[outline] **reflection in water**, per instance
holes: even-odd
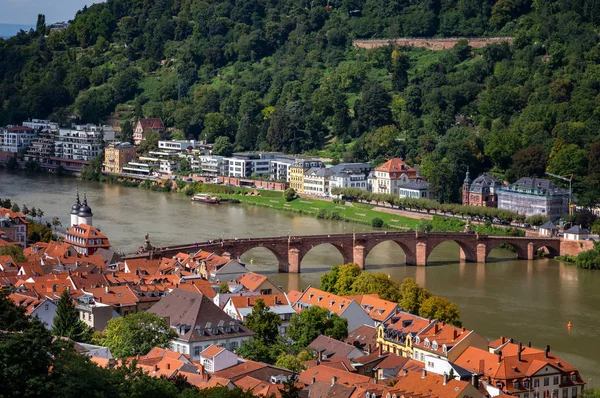
[[[395,242],[383,242],[372,250],[366,258],[367,269],[388,274],[396,281],[411,277],[435,294],[446,297],[458,305],[464,325],[492,339],[503,335],[541,347],[549,344],[554,352],[568,362],[580,368],[584,377],[595,386],[600,386],[600,345],[597,338],[600,322],[600,271],[586,271],[548,259],[530,261],[516,260],[514,252],[498,249],[493,250],[487,265],[459,262],[459,246],[453,242],[444,243],[435,248],[430,256],[434,266],[422,267],[404,266],[404,252]],[[222,237],[267,236],[293,234],[321,234],[338,233],[354,229],[358,232],[373,230],[368,226],[327,221],[259,208],[232,205],[212,206],[192,203],[184,196],[48,176],[18,177],[0,171],[0,196],[43,209],[47,217],[58,216],[63,224],[67,225],[76,187],[86,191],[95,216],[95,222],[109,237],[114,247],[124,251],[133,251],[142,244],[144,233],[149,232],[153,245],[167,245]],[[309,285],[320,286],[320,274],[343,261],[338,249],[322,244],[309,252],[302,262],[302,274],[279,274],[277,258],[266,249],[257,248],[241,256],[251,270],[267,274],[286,289],[300,290]],[[566,326],[570,320],[573,325],[570,332]]]

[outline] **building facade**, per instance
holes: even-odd
[[[7,238],[25,248],[27,244],[28,222],[26,219],[24,214],[17,212],[13,212],[12,210],[4,208],[0,208],[0,229],[5,233]]]
[[[247,178],[253,175],[257,175],[261,176],[270,174],[270,162],[275,159],[283,155],[279,153],[263,152],[246,152],[244,153],[234,153],[232,157],[228,158],[228,171],[227,176],[232,177]]]
[[[368,178],[372,168],[367,163],[346,163],[344,164],[340,164],[330,167],[331,173],[329,184],[329,196],[333,196],[331,190],[334,188],[338,188],[342,189],[347,188],[357,188],[363,190],[370,190],[369,178]]]
[[[121,173],[126,164],[135,159],[136,149],[131,143],[119,143],[121,142],[111,144],[105,148],[104,156],[103,171],[111,173]]]
[[[434,195],[431,189],[431,183],[421,180],[414,179],[405,184],[399,185],[399,196],[402,198],[411,198],[434,199]]]
[[[525,177],[512,184],[503,187],[497,190],[498,200],[498,208],[513,211],[526,216],[537,215],[547,216],[552,221],[557,219],[564,215],[569,214],[569,191],[558,187],[549,180],[536,178]]]
[[[329,186],[330,178],[333,173],[331,169],[332,168],[317,167],[307,170],[304,175],[303,193],[315,196],[320,196],[324,197],[330,195],[330,190]]]
[[[142,141],[146,140],[146,136],[151,132],[156,132],[159,134],[159,138],[164,132],[164,124],[160,118],[143,118],[139,119],[134,129],[133,135],[134,143],[135,145],[139,145]]]
[[[114,139],[114,132],[110,126],[99,126],[89,124],[85,125],[75,125],[68,129],[60,129],[55,140],[55,158],[66,159],[89,162],[99,155],[103,149],[105,140],[109,141]]]
[[[467,171],[462,190],[462,204],[467,206],[498,207],[498,200],[497,191],[502,187],[502,183],[497,179],[491,175],[484,173],[482,174],[473,181],[470,180],[469,170]]]
[[[54,152],[55,132],[48,130],[41,130],[37,137],[33,138],[29,147],[24,155],[24,161],[34,161],[42,164],[46,164],[50,163],[50,159],[54,156]]]
[[[4,131],[2,151],[7,152],[16,153],[20,154],[25,153],[33,140],[39,134],[38,130],[33,129],[29,127],[19,126],[9,126]]]
[[[298,193],[304,193],[304,176],[305,172],[312,168],[320,168],[325,166],[322,161],[314,159],[297,159],[295,163],[290,166],[290,187],[294,189]]]
[[[45,130],[56,133],[59,129],[58,123],[52,122],[48,120],[35,119],[31,119],[22,123],[23,126],[31,128],[35,130]]]
[[[373,176],[372,191],[374,193],[399,195],[399,186],[405,184],[411,180],[419,178],[417,170],[408,165],[401,158],[393,158],[376,168]]]

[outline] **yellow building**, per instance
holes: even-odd
[[[290,168],[290,187],[294,189],[298,193],[304,193],[304,175],[306,171],[313,167],[324,167],[323,162],[315,159],[298,159]]]
[[[121,173],[124,165],[135,159],[136,149],[134,146],[128,143],[113,143],[105,148],[104,156],[103,171],[111,173]]]

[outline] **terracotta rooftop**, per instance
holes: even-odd
[[[309,287],[304,292],[300,298],[295,302],[322,307],[339,315],[347,308],[349,304],[353,302],[354,300],[332,294],[313,287]]]
[[[375,169],[375,171],[389,173],[391,179],[399,179],[402,174],[406,174],[410,179],[417,177],[417,171],[413,168],[405,163],[402,159],[398,158],[394,158],[389,160]]]

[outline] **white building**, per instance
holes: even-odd
[[[407,184],[410,180],[418,178],[418,171],[408,165],[401,159],[395,158],[387,161],[387,162],[376,168],[373,175],[372,188],[372,193],[390,194],[399,195],[400,185]]]
[[[289,326],[291,317],[296,313],[285,293],[280,294],[275,294],[263,295],[259,294],[247,295],[232,295],[223,306],[223,310],[234,319],[245,322],[248,315],[252,314],[253,307],[258,299],[263,300],[265,305],[269,308],[269,311],[278,314],[282,322],[279,328],[280,334],[285,334]]]
[[[339,164],[330,168],[332,173],[330,177],[329,186],[329,195],[332,196],[331,189],[336,188],[357,188],[363,190],[370,190],[370,186],[368,177],[372,167],[365,163],[348,163],[346,164]]]
[[[159,141],[158,146],[159,150],[164,150],[182,152],[193,149],[199,146],[198,142],[194,140],[170,140],[166,141]]]
[[[22,153],[26,152],[34,138],[38,135],[39,131],[29,127],[17,126],[9,126],[4,131],[2,150],[3,152]]]
[[[48,130],[54,132],[58,132],[59,128],[59,124],[54,122],[51,122],[47,120],[33,119],[29,120],[22,123],[23,127],[28,127],[38,131],[43,129],[44,130]]]
[[[414,179],[406,183],[398,186],[400,198],[418,198],[433,199],[433,193],[431,189],[431,183],[422,180]]]
[[[237,355],[225,348],[214,345],[211,345],[199,354],[200,362],[206,371],[213,373],[237,365],[238,361]]]
[[[200,171],[204,174],[211,176],[223,176],[228,174],[229,166],[229,159],[222,156],[210,155],[206,155],[204,156],[200,156]],[[191,165],[194,166],[194,164]]]
[[[277,181],[283,181],[290,182],[290,169],[297,159],[290,157],[283,156],[279,156],[270,161],[270,178]]]
[[[564,239],[567,240],[574,240],[576,241],[581,240],[585,240],[589,238],[589,232],[588,230],[576,225],[565,231],[564,232]]]
[[[147,310],[167,320],[169,326],[175,330],[177,336],[171,343],[171,350],[190,355],[190,360],[200,360],[200,353],[213,345],[230,349],[235,349],[251,338],[253,333],[242,325],[239,321],[233,319],[217,306],[207,297],[200,293],[179,289],[175,289]]]
[[[76,160],[91,161],[101,153],[104,146],[104,142],[114,140],[114,132],[110,126],[98,126],[90,124],[84,125],[75,125],[70,129],[60,129],[56,137],[55,146],[55,157],[58,158]]]
[[[316,196],[329,196],[330,192],[329,184],[331,175],[334,173],[330,168],[312,168],[304,173],[304,193]]]
[[[128,162],[122,169],[122,174],[128,174],[144,176],[148,177],[151,176],[156,176],[160,168],[160,160],[157,158],[145,157],[141,157],[136,161]]]
[[[254,174],[259,175],[270,175],[270,162],[278,157],[283,155],[279,153],[267,152],[247,152],[243,153],[234,153],[232,157],[228,158],[228,177],[247,178]]]

